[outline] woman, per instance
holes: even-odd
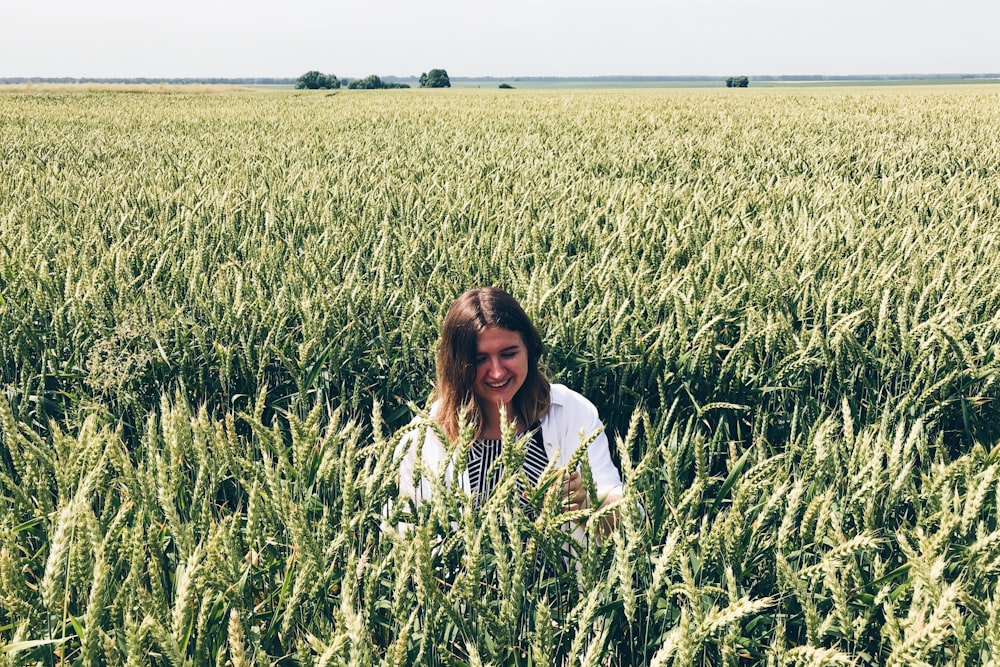
[[[450,307],[443,323],[437,358],[437,379],[430,417],[450,440],[458,439],[462,414],[475,435],[467,468],[460,480],[462,487],[481,501],[491,493],[500,473],[487,474],[500,452],[504,428],[512,426],[518,435],[530,433],[523,470],[530,484],[538,484],[540,473],[551,463],[564,470],[582,443],[589,441],[587,456],[601,506],[617,501],[622,495],[622,480],[611,458],[609,444],[595,406],[580,394],[560,384],[551,384],[539,368],[543,347],[540,336],[521,306],[507,292],[491,287],[466,291]],[[419,450],[426,471],[437,472],[447,456],[444,445],[432,427],[413,430],[400,444],[405,450],[400,469],[400,495],[417,503],[431,496],[432,485],[426,475],[415,481],[414,471]],[[589,508],[589,497],[578,470],[566,470],[563,485],[566,511]],[[422,436],[423,447],[417,447]]]

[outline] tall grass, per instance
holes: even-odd
[[[156,664],[986,664],[997,646],[997,358],[1000,299],[997,259],[997,92],[989,86],[890,90],[595,92],[306,94],[146,95],[36,91],[0,94],[0,491],[0,660],[10,663]],[[549,372],[595,400],[609,426],[628,485],[615,534],[574,545],[554,494],[539,492],[533,520],[500,492],[484,508],[448,492],[412,513],[395,499],[395,443],[429,388],[436,331],[444,308],[462,289],[483,283],[504,285],[522,300],[546,337]]]

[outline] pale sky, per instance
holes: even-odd
[[[294,78],[310,69],[340,76],[414,76],[433,68],[445,68],[451,76],[735,75],[1000,73],[1000,0],[423,0],[9,0],[0,0],[0,77],[271,77]]]

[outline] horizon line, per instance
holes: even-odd
[[[86,82],[117,81],[196,81],[213,80],[244,81],[267,80],[296,81],[297,76],[256,75],[252,76],[207,75],[167,76],[86,75],[82,76],[12,76],[0,75],[0,81],[37,82],[56,82],[68,80]],[[450,80],[462,81],[495,80],[712,80],[728,78],[733,75],[705,74],[606,74],[584,75],[530,75],[449,75]],[[898,78],[1000,78],[1000,72],[898,72],[894,73],[824,74],[815,73],[799,74],[761,74],[739,75],[758,80],[777,79],[855,79],[868,78],[875,79]],[[389,74],[377,76],[386,79],[418,80],[420,75],[399,75]],[[340,79],[364,78],[356,76],[345,76]]]

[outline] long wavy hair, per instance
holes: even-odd
[[[448,437],[454,440],[459,436],[459,414],[464,411],[466,421],[473,426],[475,436],[479,437],[483,427],[483,412],[474,390],[478,336],[485,329],[495,327],[520,333],[527,350],[528,370],[524,383],[513,398],[512,407],[529,426],[544,417],[550,406],[550,384],[540,366],[540,359],[544,351],[540,335],[521,306],[512,296],[494,286],[468,290],[457,298],[448,309],[442,328],[437,357],[436,405],[434,418]]]

